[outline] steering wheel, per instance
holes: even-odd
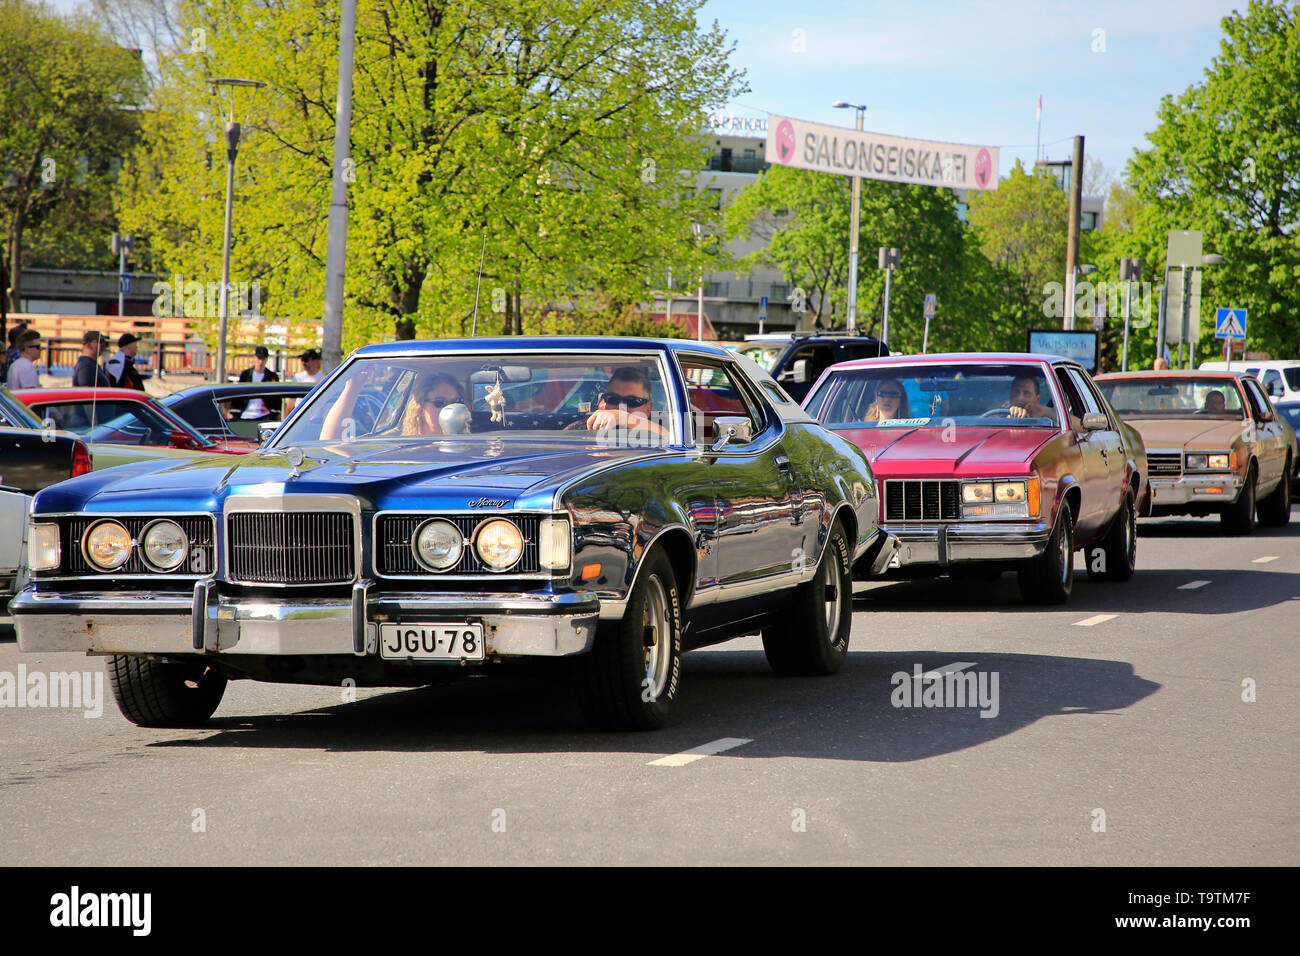
[[[1010,417],[1009,406],[1008,408],[998,407],[986,411],[979,416],[980,418],[1001,417]]]

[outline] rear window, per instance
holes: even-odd
[[[1283,372],[1285,380],[1290,390],[1300,390],[1300,366],[1287,367]]]

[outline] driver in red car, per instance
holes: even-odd
[[[1041,393],[1038,377],[1033,375],[1020,375],[1013,380],[1008,403],[1008,417],[1017,418],[1049,418],[1053,417],[1050,409],[1041,402]]]

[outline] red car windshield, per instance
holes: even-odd
[[[1059,418],[1054,399],[1040,365],[917,364],[913,365],[880,365],[833,372],[804,403],[808,411],[827,427],[843,429],[969,426],[1058,427]]]

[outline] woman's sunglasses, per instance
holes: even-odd
[[[895,399],[900,399],[903,393],[898,391],[882,391],[884,390],[875,392],[878,398]]]
[[[450,399],[436,396],[426,396],[422,403],[426,405],[433,405],[440,409],[450,404],[460,402],[459,398]]]
[[[624,406],[635,409],[643,406],[651,400],[644,397],[624,395],[614,392],[606,391],[602,396],[601,401],[608,407]]]

